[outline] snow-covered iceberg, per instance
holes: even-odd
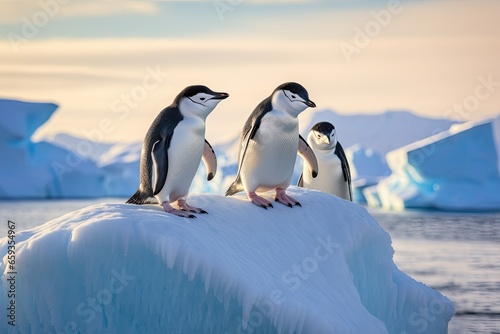
[[[0,198],[80,198],[110,196],[125,196],[133,193],[139,182],[139,166],[140,144],[120,144],[98,143],[82,138],[61,134],[50,137],[38,142],[33,142],[31,138],[35,131],[51,118],[58,106],[52,103],[27,102],[12,100],[0,100],[0,153],[2,157],[0,161]]]
[[[304,206],[291,209],[280,204],[269,210],[258,208],[242,197],[230,198],[214,195],[200,195],[191,197],[192,204],[205,208],[210,214],[191,220],[166,214],[160,206],[138,206],[122,204],[95,205],[66,215],[30,230],[16,233],[16,263],[10,269],[6,255],[9,238],[0,239],[2,286],[0,307],[5,311],[10,304],[9,289],[15,288],[15,327],[10,326],[5,319],[0,324],[0,332],[41,333],[322,333],[446,333],[448,323],[454,312],[453,304],[438,292],[414,280],[399,270],[394,263],[390,237],[362,206],[320,192],[294,188],[290,191]],[[8,274],[13,269],[18,275]]]
[[[500,116],[494,119],[455,125],[449,130],[394,151],[387,154],[386,159],[392,171],[391,176],[383,180],[376,186],[365,189],[364,193],[370,205],[392,209],[415,208],[431,208],[447,210],[500,210]]]

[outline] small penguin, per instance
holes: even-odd
[[[146,134],[141,153],[140,170],[140,185],[138,191],[126,202],[133,204],[145,204],[150,197],[155,197],[162,206],[166,212],[182,217],[195,218],[192,213],[207,213],[205,210],[191,206],[185,202],[190,186],[198,168],[201,157],[207,169],[209,182],[215,176],[217,164],[215,153],[205,137],[205,120],[221,100],[226,99],[229,95],[225,93],[214,92],[205,86],[195,85],[186,88],[178,94],[171,105],[162,110],[153,122]],[[169,203],[176,202],[180,210],[174,209]]]
[[[291,182],[297,152],[307,162],[313,178],[317,175],[317,162],[312,150],[303,138],[299,135],[297,116],[308,107],[316,107],[315,103],[309,99],[308,93],[304,87],[297,83],[289,82],[277,87],[270,96],[263,100],[255,109],[245,123],[240,140],[238,159],[238,171],[236,179],[229,188],[225,195],[230,196],[244,189],[252,203],[265,209],[272,206],[271,202],[256,194],[257,191],[261,192],[276,190],[275,201],[279,202],[290,207],[297,205],[301,206],[299,202],[286,194],[286,190]]]
[[[317,157],[319,168],[321,172],[319,176],[314,179],[310,177],[310,170],[308,166],[304,164],[303,168],[303,172],[299,179],[298,186],[318,190],[352,201],[351,175],[348,161],[340,142],[338,142],[335,128],[331,123],[325,122],[321,122],[314,125],[308,134],[307,141]]]

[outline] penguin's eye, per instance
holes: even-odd
[[[292,95],[294,94],[291,95],[292,99],[296,99],[296,95]]]
[[[201,97],[200,100],[203,101],[206,99],[203,97]]]

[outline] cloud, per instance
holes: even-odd
[[[91,1],[89,2],[78,2],[70,3],[61,9],[61,16],[66,17],[104,16],[120,15],[125,13],[144,14],[153,14],[159,12],[159,8],[155,2],[151,1]]]
[[[320,108],[334,108],[343,112],[380,111],[390,108],[408,108],[427,116],[443,117],[448,109],[475,91],[478,76],[492,74],[494,82],[500,81],[497,60],[498,48],[493,37],[478,38],[474,36],[449,38],[445,37],[424,38],[386,37],[380,36],[349,65],[337,47],[342,40],[326,38],[291,43],[287,40],[257,38],[195,39],[94,39],[80,40],[60,39],[31,41],[20,54],[7,56],[0,65],[0,89],[4,97],[55,101],[61,104],[61,109],[44,129],[43,133],[67,131],[79,134],[89,131],[104,117],[117,117],[111,107],[114,101],[132,93],[134,88],[141,85],[150,68],[169,73],[156,90],[150,92],[125,119],[116,119],[116,131],[105,140],[132,140],[141,138],[150,122],[162,108],[169,104],[180,89],[191,84],[205,84],[216,90],[226,90],[233,96],[210,116],[207,136],[216,142],[236,134],[251,110],[280,83],[291,80],[301,82],[309,91],[312,98]],[[495,93],[470,116],[476,119],[497,113],[500,95]],[[0,42],[0,49],[9,48],[8,42]]]
[[[178,91],[189,84],[205,84],[216,90],[227,90],[232,96],[209,117],[208,138],[219,139],[236,134],[251,110],[280,83],[293,80],[303,83],[320,108],[334,108],[343,112],[370,112],[406,108],[428,116],[443,117],[448,109],[474,92],[478,78],[492,76],[495,83],[500,81],[498,32],[500,24],[495,15],[500,6],[492,2],[481,2],[481,6],[466,2],[453,3],[446,1],[436,3],[427,1],[405,4],[403,12],[394,16],[385,28],[347,62],[339,46],[343,43],[355,44],[355,26],[365,30],[368,22],[376,22],[371,12],[385,10],[385,4],[376,8],[350,9],[311,14],[301,13],[259,18],[256,26],[254,13],[243,7],[233,13],[239,21],[250,20],[237,25],[225,24],[226,34],[201,34],[180,38],[131,38],[33,39],[24,45],[20,53],[6,52],[0,64],[0,89],[2,96],[32,100],[55,100],[61,104],[61,109],[44,129],[44,133],[68,131],[78,134],[91,129],[103,117],[114,117],[110,105],[142,83],[148,67],[169,73],[158,89],[149,93],[125,120],[117,120],[115,132],[107,140],[125,140],[140,139],[157,112],[170,103]],[[470,115],[473,120],[498,113],[500,89]],[[9,42],[0,40],[0,49],[8,51],[11,46]],[[97,10],[87,7],[87,13]]]
[[[0,1],[0,22],[3,24],[21,24],[24,18],[30,20],[40,12],[44,12],[53,17],[65,18],[78,17],[115,16],[129,13],[138,14],[154,14],[160,12],[158,4],[153,1],[91,1],[75,0],[71,1],[65,0],[46,0],[32,1]]]

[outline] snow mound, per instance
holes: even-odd
[[[324,193],[295,188],[290,191],[304,206],[291,209],[280,204],[268,210],[256,207],[242,197],[230,198],[213,195],[192,196],[192,204],[206,209],[210,214],[191,220],[168,215],[158,206],[138,206],[122,204],[95,205],[66,215],[30,230],[17,233],[16,286],[16,332],[25,333],[93,333],[98,332],[127,333],[417,333],[424,328],[427,333],[446,333],[448,323],[454,311],[452,303],[444,296],[398,270],[392,259],[393,253],[390,237],[363,207]],[[3,275],[0,307],[6,310],[9,272],[6,255],[0,264]],[[6,254],[8,238],[0,239],[0,254]],[[15,331],[3,320],[0,324],[0,332]]]
[[[500,210],[500,116],[495,119],[467,123],[453,126],[447,131],[412,144],[387,154],[387,161],[392,171],[391,176],[383,180],[376,186],[365,189],[364,193],[370,206],[380,206],[391,209],[416,208],[433,208],[447,210]]]

